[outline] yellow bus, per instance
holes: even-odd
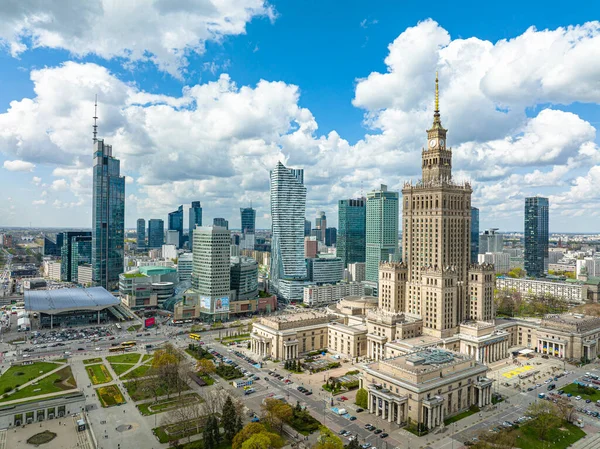
[[[109,352],[113,353],[116,352],[123,352],[125,348],[123,347],[111,347],[110,349],[109,347]]]
[[[123,347],[131,347],[136,345],[136,342],[134,341],[124,341],[126,342],[122,342],[121,345]]]
[[[195,340],[199,341],[201,340],[201,336],[199,334],[191,333],[189,334],[189,338]]]

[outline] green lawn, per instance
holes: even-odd
[[[42,362],[37,362],[31,365],[14,366],[8,369],[0,378],[0,394],[5,393],[23,384],[55,369],[59,367],[60,365],[54,363]]]
[[[103,362],[102,361],[102,358],[98,358],[98,357],[96,358],[92,358],[83,360],[84,365],[99,363]]]
[[[127,329],[127,331],[132,332],[134,332],[140,329],[143,326],[140,324],[134,324],[136,325],[129,326]]]
[[[120,376],[125,372],[129,370],[135,366],[134,364],[121,364],[111,363],[112,368],[118,376]]]
[[[517,442],[517,447],[524,449],[544,449],[548,448],[557,449],[564,449],[585,436],[585,432],[581,429],[571,424],[562,425],[562,427],[550,430],[545,441],[539,439],[535,431],[529,425],[525,424],[515,431],[518,435]]]
[[[76,384],[73,378],[71,368],[67,366],[62,369],[40,380],[37,384],[33,384],[17,391],[5,397],[0,398],[0,402],[13,401],[11,400],[22,399],[45,394],[58,392],[76,388]]]
[[[103,364],[95,364],[89,365],[86,368],[87,373],[93,385],[103,384],[112,381],[112,377],[106,366]]]
[[[107,356],[106,358],[111,364],[116,363],[135,364],[139,361],[141,354],[136,352],[132,352],[113,356]]]
[[[584,399],[590,399],[594,401],[600,399],[600,391],[590,388],[586,387],[582,387],[578,385],[574,384],[570,384],[562,388],[565,395],[570,392],[574,396],[580,396]]]
[[[191,420],[184,422],[180,422],[173,424],[166,425],[155,428],[153,431],[160,443],[167,443],[172,440],[181,440],[189,436],[195,435],[203,431],[204,420],[199,423]]]
[[[153,355],[148,354],[144,354],[142,358],[142,362],[146,362],[152,359],[153,359]]]
[[[143,365],[139,366],[122,377],[122,379],[128,380],[143,377],[146,375],[151,366],[146,364],[147,365]],[[133,365],[126,365],[131,367]],[[114,364],[113,367],[115,366]]]
[[[124,383],[126,389],[132,400],[139,401],[149,399],[153,399],[155,396],[155,392],[148,390],[144,389],[144,385],[145,385],[143,381],[131,381]],[[168,394],[175,395],[176,391],[172,388],[170,392],[163,388],[159,388],[156,392],[156,396],[160,397]],[[181,381],[181,391],[186,391],[191,389],[185,382]]]
[[[164,399],[160,400],[155,403],[151,402],[140,404],[137,406],[140,412],[143,416],[147,416],[168,411],[177,407],[179,403],[179,397],[168,399]],[[199,402],[203,402],[203,399],[195,393],[187,394],[184,397],[186,404],[190,405]]]
[[[474,407],[467,410],[449,418],[443,421],[446,426],[450,424],[472,415],[479,412],[480,411],[478,407]]]
[[[101,403],[102,407],[109,407],[122,404],[126,402],[119,388],[115,385],[110,385],[108,386],[102,387],[95,389],[98,397]]]

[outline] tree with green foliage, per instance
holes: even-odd
[[[336,435],[327,427],[321,426],[319,429],[320,433],[316,443],[313,447],[313,449],[343,449],[344,447],[342,440]]]
[[[527,414],[533,418],[527,425],[535,431],[540,440],[545,440],[550,430],[559,426],[560,426],[562,421],[559,415],[559,412],[551,401],[542,400],[531,403],[527,410]]]
[[[279,448],[283,446],[284,442],[283,438],[276,433],[267,431],[264,425],[257,423],[248,423],[241,431],[237,433],[232,442],[232,449],[248,449],[248,445],[244,446],[244,444],[248,441],[255,435],[261,435],[268,438],[269,442],[270,442],[268,448]],[[261,438],[257,440],[255,439],[252,445],[256,444],[257,445],[264,444],[265,439]],[[251,449],[257,449],[254,445]]]
[[[356,395],[355,404],[364,409],[368,409],[368,393],[366,389],[362,388],[361,388],[357,391]]]
[[[212,427],[211,429],[210,423],[211,417],[209,417],[206,422],[205,427],[203,431],[203,445],[204,449],[215,449],[216,445],[215,440],[214,442]]]
[[[269,437],[264,433],[259,433],[253,435],[242,443],[241,449],[271,449],[271,441]]]
[[[344,445],[344,449],[360,449],[360,445],[357,438],[353,438],[355,439],[350,440],[348,444],[345,447]]]
[[[235,434],[239,433],[242,429],[243,428],[243,424],[241,414],[238,413],[236,417],[235,430]]]
[[[235,407],[232,400],[230,396],[228,396],[224,403],[222,411],[221,424],[224,430],[224,437],[226,441],[231,442],[236,434],[236,425],[237,415]]]
[[[215,444],[215,446],[219,446],[220,442],[221,444],[222,437],[220,433],[219,426],[219,422],[217,418],[214,415],[209,418],[211,422],[210,425],[212,433],[212,437]]]

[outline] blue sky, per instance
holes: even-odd
[[[7,193],[0,199],[1,225],[90,226],[90,146],[93,93],[99,93],[100,134],[113,145],[127,179],[127,227],[133,227],[137,218],[164,218],[182,202],[186,211],[192,199],[202,201],[206,220],[222,215],[239,227],[239,208],[252,201],[257,208],[258,227],[269,227],[268,170],[278,161],[305,168],[308,188],[307,217],[312,218],[317,210],[324,210],[335,225],[338,199],[358,195],[384,183],[399,191],[406,180],[419,178],[420,153],[431,118],[435,70],[440,71],[442,121],[449,129],[449,142],[454,148],[454,178],[472,180],[475,205],[481,208],[481,227],[521,230],[523,197],[538,194],[551,196],[551,231],[595,231],[599,196],[594,187],[600,175],[597,129],[600,123],[600,40],[599,7],[589,2],[572,2],[567,10],[562,2],[416,2],[350,1],[269,2],[241,0],[234,6],[214,7],[209,0],[182,2],[177,10],[166,1],[148,2],[142,11],[95,1],[74,12],[56,2],[47,7],[0,6],[0,83],[0,187]],[[91,32],[88,22],[103,28]],[[139,18],[132,26],[126,17]]]

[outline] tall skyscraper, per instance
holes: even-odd
[[[172,212],[168,214],[168,231],[178,231],[178,248],[182,247],[183,237],[183,223],[184,219],[183,212],[183,205],[180,205],[177,210]]]
[[[270,199],[272,223],[271,276],[271,282],[273,289],[279,297],[286,301],[303,299],[303,289],[307,275],[307,269],[304,257],[304,234],[306,199],[306,188],[304,184],[303,169],[291,169],[278,162],[276,168],[270,172]]]
[[[200,201],[193,201],[189,210],[189,248],[193,248],[193,231],[196,225],[198,226],[202,226],[202,209]]]
[[[105,144],[103,140],[96,138],[96,125],[94,125],[94,144],[92,235],[92,278],[94,285],[103,287],[110,291],[118,288],[119,276],[123,271],[124,259],[124,226],[125,204],[125,178],[120,175],[120,161],[112,155],[112,146]]]
[[[441,338],[456,334],[458,323],[468,319],[489,320],[493,319],[493,296],[494,274],[492,267],[476,265],[469,273],[471,254],[470,242],[471,230],[471,187],[468,182],[458,183],[452,180],[452,151],[446,145],[446,130],[442,127],[439,110],[438,81],[436,76],[435,110],[432,127],[427,132],[427,148],[422,150],[422,179],[415,185],[406,183],[403,189],[403,258],[407,275],[406,290],[406,313],[420,316],[423,321],[423,333]]]
[[[337,229],[333,227],[328,227],[327,229],[326,227],[325,238],[325,245],[328,246],[335,246],[337,241]]]
[[[256,211],[251,207],[246,208],[240,208],[241,218],[241,228],[242,234],[248,233],[253,234],[255,233],[255,229]]]
[[[311,236],[311,221],[309,220],[305,220],[304,229],[304,233],[305,237]]]
[[[338,257],[342,259],[346,268],[348,264],[359,262],[365,262],[366,244],[366,198],[340,200],[338,203],[338,228],[336,248]]]
[[[224,227],[222,228],[228,229],[228,226],[229,224],[227,219],[219,217],[213,219],[213,226]]]
[[[69,282],[77,282],[77,274],[74,280],[72,277],[73,272],[77,273],[77,267],[80,258],[84,260],[80,262],[90,263],[91,255],[91,245],[92,233],[84,231],[70,231],[62,233],[62,238],[63,244],[61,248],[61,280]]]
[[[524,238],[525,248],[524,259],[524,267],[529,277],[539,277],[544,275],[547,266],[549,234],[549,203],[548,198],[540,197],[527,197],[525,201],[524,226]]]
[[[137,220],[137,245],[138,249],[140,249],[145,248],[146,244],[145,242],[146,236],[146,224],[144,219],[142,218],[141,218]]]
[[[470,254],[471,254],[470,261],[472,265],[478,262],[479,246],[479,209],[471,206],[471,231]]]
[[[231,238],[230,231],[221,227],[197,227],[194,233],[193,262],[191,279],[194,292],[199,295],[202,314],[214,321],[228,318],[229,311],[230,291],[230,246]]]
[[[161,248],[164,243],[165,234],[164,229],[164,221],[161,219],[150,219],[148,222],[148,248]]]
[[[399,196],[398,192],[389,192],[386,185],[381,185],[379,190],[376,190],[367,194],[366,217],[366,280],[369,285],[377,288],[378,280],[379,262],[388,262],[391,256],[395,256],[398,250],[399,204],[398,205]]]
[[[316,236],[318,241],[325,243],[326,234],[325,236],[327,225],[327,220],[326,215],[324,211],[317,212],[317,215],[315,221],[315,228],[317,231]]]

